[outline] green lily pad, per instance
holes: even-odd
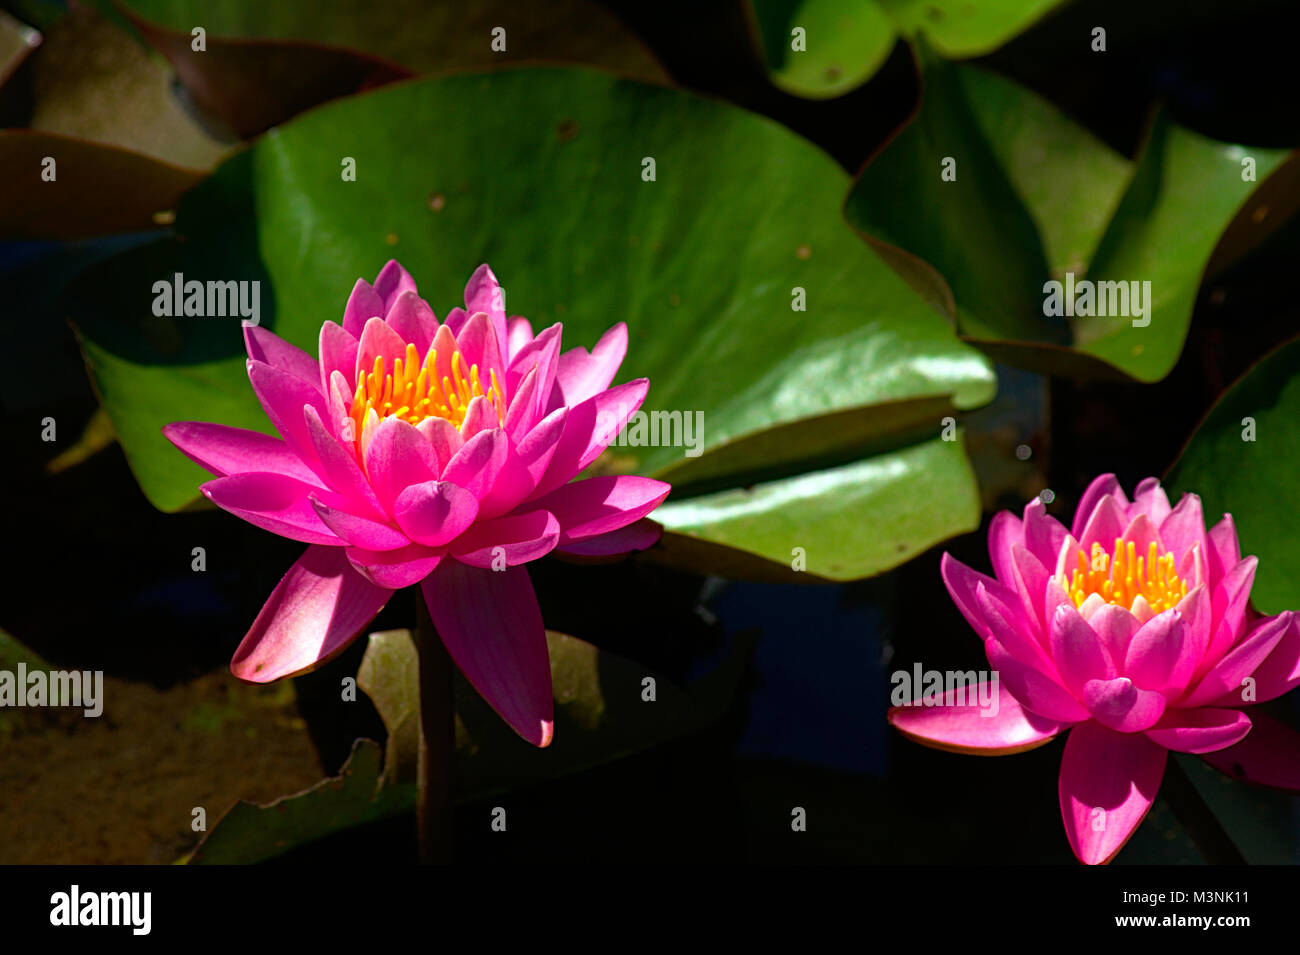
[[[955,338],[950,325],[846,228],[838,210],[848,179],[829,157],[774,123],[724,105],[587,71],[531,70],[410,82],[332,104],[275,131],[221,168],[178,209],[179,241],[142,248],[87,277],[73,307],[96,384],[144,492],[163,510],[191,503],[205,474],[173,450],[158,430],[172,419],[206,420],[269,429],[246,381],[238,318],[156,319],[150,312],[152,281],[170,275],[262,281],[262,324],[313,353],[321,321],[339,316],[355,278],[374,275],[390,256],[404,261],[440,315],[458,301],[465,279],[479,262],[489,261],[506,286],[508,311],[528,315],[536,329],[562,320],[566,346],[591,345],[616,320],[629,323],[631,345],[620,378],[649,377],[652,386],[645,408],[702,423],[695,435],[658,430],[658,446],[637,446],[633,429],[613,448],[616,470],[666,476],[680,497],[791,477],[916,444],[937,434],[946,415],[989,401],[995,384],[987,360]],[[763,520],[782,508],[782,522],[825,509],[853,490],[840,481],[823,484],[823,495],[789,506],[773,493],[769,510],[757,512],[727,532],[733,546],[762,549]],[[821,544],[845,577],[878,571],[834,535]],[[941,532],[947,509],[914,499],[893,501]],[[935,460],[955,480],[971,480],[959,453]],[[342,157],[356,159],[356,182],[340,179]],[[643,157],[656,160],[655,180],[642,179]],[[798,288],[807,296],[807,311],[792,310]]]
[[[829,98],[847,93],[873,76],[893,49],[896,39],[894,24],[879,4],[871,0],[847,3],[842,0],[751,0],[752,19],[773,83],[791,93],[811,98]]]
[[[1300,501],[1294,492],[1300,463],[1300,359],[1300,338],[1273,351],[1224,393],[1197,428],[1170,471],[1166,482],[1173,492],[1200,494],[1207,519],[1216,520],[1219,514],[1232,513],[1244,553],[1260,558],[1251,597],[1253,605],[1264,614],[1300,608]]]
[[[921,34],[946,58],[961,59],[991,52],[1034,24],[1063,0],[928,0],[750,0],[751,23],[774,84],[793,94],[811,98],[828,98],[845,94],[871,78],[887,58],[899,38],[913,38]]]
[[[767,560],[790,568],[797,560],[810,576],[841,581],[875,574],[906,561],[955,534],[976,530],[980,524],[981,500],[961,442],[936,438],[845,465],[675,502],[670,500],[655,511],[655,518],[677,534],[752,552]]]
[[[929,262],[950,288],[960,333],[998,360],[1057,374],[1123,376],[1151,382],[1165,377],[1180,355],[1203,274],[1220,238],[1256,190],[1288,158],[1284,150],[1248,149],[1207,139],[1158,116],[1135,163],[1117,155],[1044,100],[1003,80],[969,67],[949,64],[922,48],[925,90],[919,115],[863,170],[846,203],[845,215],[861,232]],[[1086,281],[1107,289],[1108,316],[1047,315],[1048,282],[1068,280]],[[1121,292],[1099,283],[1123,283],[1124,300],[1135,286],[1143,306],[1115,315]],[[1254,181],[1243,181],[1245,159],[1253,160]]]

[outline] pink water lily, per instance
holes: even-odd
[[[1130,502],[1112,474],[1095,479],[1084,494],[1069,529],[1047,514],[1041,500],[1032,500],[1020,517],[1001,511],[991,523],[989,544],[994,576],[983,575],[944,554],[940,573],[957,607],[984,641],[987,658],[998,676],[998,707],[978,708],[950,693],[940,704],[893,707],[888,720],[908,737],[940,749],[999,756],[1036,748],[1069,729],[1059,779],[1059,801],[1067,836],[1077,858],[1090,864],[1110,862],[1150,809],[1164,773],[1168,751],[1197,754],[1225,773],[1260,784],[1300,791],[1300,734],[1252,707],[1300,686],[1300,613],[1259,616],[1248,602],[1258,559],[1242,556],[1230,514],[1207,531],[1199,496],[1187,493],[1174,508],[1156,479],[1142,480]]]
[[[627,329],[621,322],[608,330],[590,353],[580,347],[561,354],[561,324],[535,335],[527,318],[505,316],[501,287],[486,264],[476,270],[465,288],[465,308],[453,308],[441,324],[398,262],[389,261],[372,284],[357,281],[340,324],[326,320],[319,335],[319,361],[261,327],[245,327],[250,383],[280,438],[218,424],[183,422],[165,426],[164,433],[180,450],[218,477],[200,488],[213,503],[261,528],[310,545],[274,590],[233,657],[232,672],[246,681],[265,682],[309,671],[347,647],[398,589],[419,584],[434,624],[451,657],[489,704],[526,740],[543,747],[551,741],[553,708],[548,653],[541,613],[524,564],[555,550],[602,556],[646,548],[658,538],[658,526],[643,518],[667,496],[668,484],[639,476],[600,476],[570,481],[596,459],[643,401],[649,385],[645,378],[609,388],[627,350]]]

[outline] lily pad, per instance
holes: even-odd
[[[382,819],[408,810],[414,805],[412,788],[385,788],[380,785],[381,748],[372,740],[358,739],[339,776],[324,780],[306,791],[263,806],[244,801],[239,802],[214,825],[187,860],[190,865],[252,864],[275,858],[297,847],[346,829]]]
[[[543,751],[519,739],[457,672],[455,682],[457,737],[454,773],[456,800],[467,802],[523,785],[578,772],[707,728],[723,716],[733,701],[752,646],[747,640],[735,640],[721,663],[685,688],[637,662],[608,652],[572,636],[548,630],[547,639],[556,709],[554,742]],[[410,630],[371,634],[358,681],[374,703],[389,733],[385,779],[398,786],[414,779],[418,713],[418,661]]]
[[[225,164],[181,205],[175,228],[184,241],[164,242],[125,256],[86,278],[74,303],[88,363],[131,466],[150,500],[166,511],[189,505],[205,474],[173,450],[158,430],[177,417],[269,429],[246,382],[238,318],[159,319],[150,313],[152,283],[163,275],[261,281],[262,324],[313,353],[322,320],[338,316],[356,277],[374,275],[388,257],[403,260],[439,315],[456,303],[466,276],[487,260],[506,286],[508,311],[529,316],[536,329],[561,320],[566,347],[590,346],[617,320],[629,324],[630,344],[620,379],[650,378],[646,410],[701,424],[693,439],[670,426],[637,441],[632,428],[612,449],[614,469],[667,477],[679,499],[835,468],[920,444],[939,434],[944,417],[989,401],[995,386],[988,360],[956,338],[948,322],[846,227],[838,211],[848,178],[829,157],[776,124],[726,105],[589,71],[523,70],[415,81],[327,105],[278,130]],[[794,522],[855,498],[853,484],[899,467],[885,459],[830,481],[812,480],[793,501],[777,489],[726,531],[730,546],[770,553],[765,521]],[[898,520],[925,522],[930,540],[970,528],[963,507],[971,485],[947,503],[900,495],[888,502]],[[821,542],[825,566],[848,578],[884,569],[834,533]],[[950,488],[972,480],[960,450],[932,458]],[[341,179],[343,157],[356,160],[356,182]],[[710,527],[691,522],[689,533],[709,540]],[[864,508],[863,521],[886,516]]]
[[[168,217],[181,195],[204,177],[203,171],[183,168],[116,147],[55,134],[22,130],[0,130],[0,175],[8,185],[5,204],[0,208],[0,239],[71,239],[158,228],[161,216]],[[42,177],[51,168],[54,179]]]
[[[1201,496],[1207,519],[1216,520],[1221,513],[1232,513],[1243,553],[1260,558],[1251,595],[1252,604],[1264,614],[1300,608],[1300,500],[1296,494],[1296,476],[1300,469],[1300,347],[1298,338],[1273,351],[1226,391],[1200,423],[1170,471],[1166,483],[1178,493],[1194,492]]]
[[[978,528],[981,514],[980,496],[961,442],[937,438],[840,466],[783,479],[663,504],[654,517],[677,534],[747,551],[788,568],[800,563],[799,572],[829,580],[844,580],[871,575],[903,563],[949,537]]]
[[[774,83],[792,94],[813,98],[827,98],[845,94],[871,78],[887,58],[897,40],[923,34],[944,57],[959,59],[991,53],[1061,4],[1063,0],[923,0],[750,0],[751,22]]]
[[[511,0],[480,0],[470,3],[395,0],[378,5],[362,0],[332,0],[311,4],[268,4],[255,0],[230,0],[216,5],[198,0],[124,0],[123,7],[137,30],[168,59],[196,99],[248,137],[329,99],[417,74],[496,68],[530,61],[597,66],[637,79],[666,83],[669,79],[647,49],[614,15],[592,0],[553,0],[545,4],[522,5]],[[192,30],[205,30],[204,50],[195,51]]]
[[[575,637],[547,631],[556,709],[556,735],[553,745],[542,751],[519,739],[457,672],[455,690],[458,738],[454,765],[456,801],[462,803],[590,768],[703,729],[718,720],[732,704],[753,645],[750,638],[733,640],[722,662],[684,689],[637,662],[604,651]],[[358,679],[378,710],[390,735],[386,756],[375,741],[359,739],[339,776],[266,806],[241,801],[217,822],[186,861],[192,864],[248,864],[265,861],[335,833],[414,811],[416,794],[413,781],[418,713],[418,673],[416,649],[408,629],[371,634]]]
[[[846,203],[847,219],[875,241],[889,243],[933,265],[952,292],[959,332],[998,360],[1057,374],[1125,376],[1148,382],[1164,378],[1180,355],[1203,274],[1220,238],[1255,191],[1288,158],[1285,150],[1246,148],[1210,140],[1157,116],[1135,163],[1116,154],[1037,96],[974,68],[949,64],[923,48],[924,93],[920,112],[861,174]],[[1097,283],[1092,315],[1049,315],[1049,281],[1072,283],[1056,292],[1064,301],[1078,282]],[[1098,314],[1103,297],[1109,314]]]

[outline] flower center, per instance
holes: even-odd
[[[466,372],[461,352],[453,351],[450,362],[451,376],[437,374],[437,350],[430,349],[422,365],[415,344],[408,344],[405,357],[395,359],[392,373],[386,374],[384,356],[377,356],[371,373],[359,379],[350,412],[358,443],[373,411],[375,423],[391,415],[399,417],[414,425],[430,417],[444,418],[458,428],[462,425],[470,402],[475,397],[485,396],[495,412],[499,421],[504,421],[505,410],[501,387],[493,371],[489,372],[491,383],[486,393],[481,384],[477,365],[472,365]]]
[[[1080,548],[1077,554],[1077,566],[1067,586],[1062,573],[1061,584],[1077,608],[1090,596],[1096,593],[1108,603],[1119,605],[1131,610],[1136,600],[1141,597],[1155,614],[1175,606],[1187,594],[1187,585],[1176,573],[1174,556],[1168,553],[1160,555],[1156,542],[1150,543],[1145,559],[1136,555],[1136,545],[1117,537],[1112,554],[1108,554],[1099,543],[1093,543],[1090,557]]]

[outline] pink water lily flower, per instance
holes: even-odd
[[[459,668],[493,708],[523,737],[539,747],[551,742],[553,707],[547,645],[540,610],[524,564],[555,550],[600,555],[643,549],[657,540],[658,527],[644,518],[670,491],[666,483],[636,476],[596,476],[572,482],[606,447],[648,393],[645,378],[609,388],[627,350],[627,326],[617,323],[590,352],[580,347],[561,354],[561,324],[535,335],[527,318],[505,316],[501,288],[487,264],[476,269],[465,290],[465,308],[453,308],[441,325],[404,268],[390,260],[372,284],[357,281],[340,324],[326,320],[319,335],[319,360],[260,327],[245,327],[251,385],[280,438],[218,424],[183,422],[165,426],[164,433],[180,450],[218,477],[200,488],[213,503],[261,528],[310,545],[274,590],[232,659],[234,675],[259,684],[311,670],[347,647],[398,589],[419,584],[434,625]]]
[[[1251,707],[1300,686],[1300,613],[1259,616],[1248,603],[1258,559],[1241,556],[1233,519],[1227,514],[1207,532],[1199,496],[1187,493],[1174,508],[1156,479],[1142,480],[1129,502],[1113,474],[1096,478],[1083,495],[1069,530],[1047,513],[1040,499],[1030,501],[1021,518],[1003,511],[993,519],[988,540],[995,577],[985,576],[944,554],[940,573],[957,607],[983,640],[988,660],[998,676],[998,708],[965,705],[953,689],[939,704],[892,707],[888,720],[909,738],[941,749],[997,756],[1036,748],[1068,729],[1059,780],[1059,801],[1067,836],[1077,858],[1090,864],[1110,862],[1150,809],[1164,773],[1168,751],[1198,754],[1222,772],[1260,784],[1300,791],[1300,734]]]

